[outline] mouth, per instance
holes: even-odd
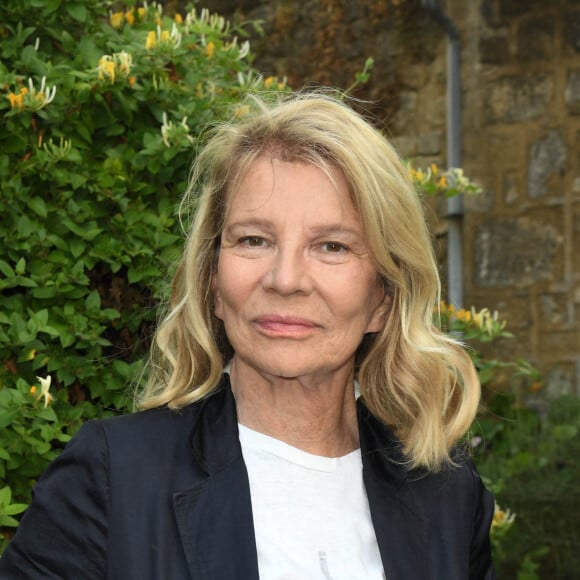
[[[307,319],[292,316],[266,315],[256,318],[255,323],[259,330],[264,334],[271,336],[294,338],[298,338],[310,335],[319,329],[319,325]]]

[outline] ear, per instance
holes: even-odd
[[[211,286],[211,290],[213,295],[214,309],[214,314],[218,319],[223,320],[223,304],[219,287],[217,265],[212,275]]]
[[[367,327],[366,333],[375,333],[379,332],[384,328],[386,320],[391,309],[392,301],[392,296],[385,291],[382,299],[377,306],[372,314],[371,318]]]

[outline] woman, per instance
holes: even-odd
[[[468,459],[454,447],[474,419],[480,390],[472,364],[459,345],[432,326],[432,313],[440,295],[437,269],[420,205],[398,156],[384,138],[346,105],[325,95],[298,95],[272,107],[259,104],[240,122],[220,126],[196,161],[188,197],[199,200],[174,283],[170,311],[158,328],[150,382],[140,404],[144,411],[129,416],[86,424],[37,484],[34,501],[0,564],[1,578],[220,579],[449,579],[494,579],[488,535],[494,504]]]

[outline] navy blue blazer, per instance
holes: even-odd
[[[258,566],[248,476],[239,444],[236,407],[226,374],[216,393],[177,412],[162,408],[111,419],[87,422],[43,475],[35,488],[34,500],[0,562],[0,579],[53,579],[165,580],[258,580]],[[359,401],[358,415],[364,479],[374,528],[387,580],[495,580],[490,554],[489,530],[494,504],[469,459],[463,459],[459,467],[432,474],[410,472],[401,467],[400,443]]]

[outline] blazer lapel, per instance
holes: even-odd
[[[421,515],[416,508],[408,483],[409,472],[403,465],[404,457],[400,448],[400,444],[383,424],[376,420],[364,405],[359,400],[358,407],[358,416],[363,466],[363,478],[369,503],[372,520],[385,574],[387,580],[430,580],[432,576],[429,563],[429,521]]]
[[[204,401],[194,431],[192,443],[195,461],[205,473],[199,483],[192,488],[174,493],[173,500],[176,519],[192,580],[258,580],[258,567],[248,474],[243,460],[239,441],[235,403],[226,374],[220,389]]]

